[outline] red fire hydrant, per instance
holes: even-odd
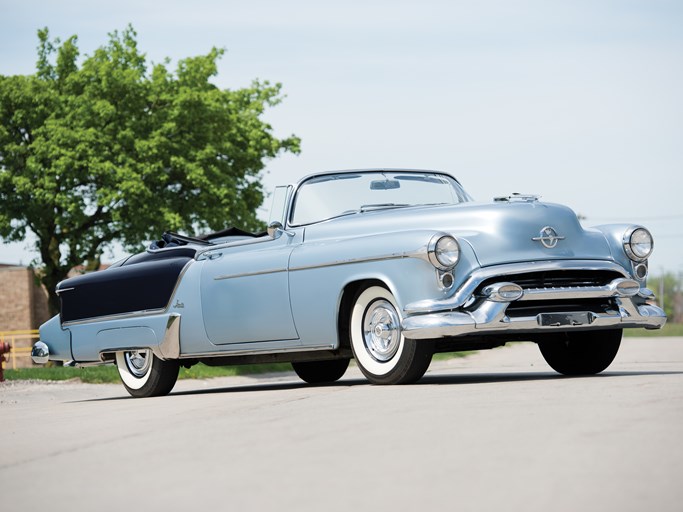
[[[0,382],[3,382],[5,380],[4,377],[3,363],[9,360],[5,358],[4,354],[10,352],[11,348],[9,343],[4,342],[0,342]]]

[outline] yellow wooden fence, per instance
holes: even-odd
[[[16,330],[14,331],[0,331],[0,342],[5,342],[9,343],[11,350],[9,354],[5,354],[5,357],[8,358],[12,369],[17,369],[17,358],[30,358],[30,354],[33,346],[33,341],[39,339],[39,330]]]

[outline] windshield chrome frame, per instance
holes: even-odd
[[[391,173],[417,174],[432,175],[440,175],[454,181],[461,189],[466,199],[464,202],[470,202],[474,200],[465,189],[457,178],[448,172],[424,169],[396,168],[370,168],[368,169],[352,169],[329,171],[311,174],[306,176],[298,181],[294,186],[289,196],[289,202],[286,213],[286,226],[291,228],[302,227],[328,221],[340,217],[335,216],[307,223],[295,224],[291,222],[295,204],[297,199],[300,188],[309,180],[325,176],[335,175],[352,174]],[[423,205],[413,205],[411,206],[418,207]]]

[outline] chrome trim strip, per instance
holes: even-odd
[[[279,269],[271,269],[259,271],[251,272],[246,272],[237,274],[223,275],[218,276],[214,277],[214,280],[223,280],[255,276],[285,272],[288,270],[285,268],[281,268]]]
[[[487,279],[498,276],[503,280],[507,275],[530,272],[554,270],[609,270],[619,272],[626,278],[630,277],[625,269],[616,263],[597,260],[558,260],[554,261],[526,262],[484,267],[474,270],[468,278],[452,296],[446,299],[438,300],[431,299],[413,302],[406,305],[403,310],[408,314],[453,310],[463,306],[481,283]]]
[[[55,291],[56,294],[58,295],[63,292],[70,291],[74,290],[76,288],[72,287],[71,288],[57,289]]]
[[[307,265],[295,267],[290,267],[289,271],[297,271],[315,269],[337,266],[351,264],[382,261],[397,259],[402,259],[411,257],[415,257],[411,254],[407,253],[395,253],[393,254],[378,257],[358,258],[352,258],[343,260],[339,260],[326,263],[311,265]]]
[[[428,260],[425,249],[410,252],[398,253],[374,257],[358,258],[352,258],[317,264],[297,266],[286,268],[277,268],[251,272],[247,272],[232,274],[221,275],[214,277],[214,280],[222,280],[239,278],[278,273],[288,271],[293,272],[305,270],[318,269],[346,265],[408,258],[418,258]]]
[[[325,345],[288,347],[278,348],[266,348],[257,350],[251,349],[229,350],[221,350],[213,352],[207,352],[180,354],[179,359],[197,358],[241,356],[244,355],[258,355],[276,353],[299,352],[304,352],[324,350],[334,350],[339,349],[334,344],[330,343]],[[280,342],[272,342],[276,343]]]

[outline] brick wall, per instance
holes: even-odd
[[[0,300],[3,304],[0,308],[0,331],[34,329],[32,316],[33,288],[33,273],[31,269],[24,267],[6,267],[0,269]]]
[[[37,283],[33,269],[24,267],[0,265],[0,331],[35,330],[50,317],[48,306],[47,291],[43,286]],[[15,358],[17,367],[25,367],[33,365],[29,357],[24,356]],[[27,339],[18,339],[14,341],[16,347],[27,347],[32,345],[33,340]],[[8,362],[5,367],[12,367]]]

